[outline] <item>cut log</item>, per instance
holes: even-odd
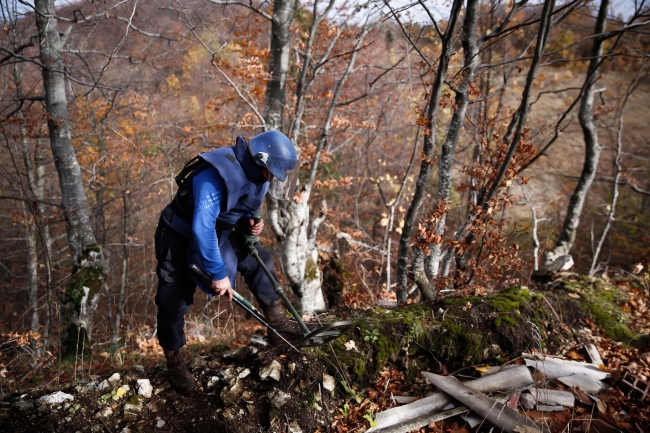
[[[549,406],[551,405],[537,405],[536,408],[538,411],[545,412],[560,412],[564,411],[564,407],[563,406],[555,405]]]
[[[406,404],[411,403],[416,400],[417,400],[417,397],[411,396],[397,396],[391,395],[391,399],[396,403],[401,404]]]
[[[472,429],[480,424],[484,421],[484,419],[473,412],[471,412],[461,415],[461,418],[467,422],[470,427]]]
[[[599,381],[587,376],[576,374],[569,376],[563,377],[559,377],[556,379],[568,387],[574,388],[579,387],[583,391],[590,394],[598,394],[604,391],[609,388],[609,386]]]
[[[581,363],[547,358],[543,360],[533,359],[525,359],[526,365],[544,373],[548,379],[552,379],[574,375],[580,375],[588,377],[598,381],[611,377],[611,374],[593,365],[585,363]]]
[[[595,345],[590,343],[584,347],[586,351],[591,363],[592,364],[599,367],[604,364],[599,352],[596,346]]]
[[[530,392],[538,403],[545,405],[559,405],[567,407],[575,407],[575,397],[572,393],[565,391],[544,389],[540,388],[530,388]]]
[[[444,392],[448,394],[494,425],[509,433],[526,432],[526,433],[549,432],[545,428],[538,425],[504,404],[500,403],[469,387],[452,377],[441,376],[429,373],[422,373],[424,377]]]
[[[398,433],[407,432],[444,418],[438,418],[439,413],[454,400],[444,393],[438,393],[403,406],[396,407],[377,413],[375,418],[379,426],[367,431],[376,433],[391,432]],[[517,367],[465,383],[469,387],[482,392],[494,392],[524,389],[532,385],[534,381],[527,367],[520,365]],[[457,413],[467,412],[467,408]]]

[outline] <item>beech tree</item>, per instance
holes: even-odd
[[[562,228],[553,249],[546,254],[545,265],[550,266],[558,257],[569,254],[575,241],[585,201],[596,175],[603,146],[599,143],[599,135],[594,106],[597,93],[605,90],[596,88],[606,64],[614,56],[619,41],[622,35],[637,26],[646,24],[644,17],[645,12],[643,4],[637,5],[635,10],[623,27],[610,32],[606,32],[611,2],[607,0],[601,0],[595,21],[592,46],[589,55],[589,62],[581,92],[574,104],[579,100],[578,119],[582,129],[585,146],[584,164],[579,179],[571,196]],[[616,39],[606,56],[604,52],[605,42],[615,37]],[[591,271],[595,268],[592,262]]]

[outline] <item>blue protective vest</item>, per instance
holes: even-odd
[[[268,182],[255,183],[248,178],[242,164],[248,151],[246,140],[242,137],[237,137],[235,146],[221,148],[208,152],[199,155],[202,160],[208,163],[217,170],[223,179],[226,186],[226,203],[225,210],[219,214],[216,224],[216,229],[220,232],[232,229],[240,219],[259,209],[266,194],[269,186]],[[193,177],[191,174],[186,181],[190,189],[180,196],[180,189],[172,203],[166,207],[162,214],[163,218],[172,229],[188,239],[192,238],[191,217],[194,203],[191,191],[191,186]],[[176,206],[185,209],[184,215],[179,215]],[[258,166],[252,167],[248,170],[258,170]],[[255,164],[251,158],[248,164]],[[197,167],[196,172],[201,168]]]
[[[227,193],[226,209],[218,216],[217,225],[220,230],[228,230],[235,226],[240,219],[259,209],[266,194],[269,186],[269,182],[254,183],[248,179],[240,161],[244,160],[244,152],[248,152],[246,140],[238,136],[235,147],[220,148],[200,155],[201,158],[209,163],[218,170],[226,185]]]

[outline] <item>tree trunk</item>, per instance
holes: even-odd
[[[113,319],[112,339],[113,343],[118,343],[120,339],[120,326],[123,315],[123,311],[126,295],[128,276],[129,252],[130,237],[128,232],[129,214],[128,191],[122,191],[123,213],[123,239],[122,237],[123,248],[121,264],[121,272],[120,285],[115,312]]]
[[[462,0],[454,0],[447,28],[443,37],[441,53],[426,111],[427,123],[423,148],[423,156],[414,194],[406,214],[404,226],[400,239],[397,264],[397,294],[398,302],[405,303],[407,299],[407,273],[408,253],[416,217],[421,206],[425,190],[429,182],[434,149],[436,121],[440,98],[453,48],[452,40],[455,27],[463,2]],[[423,263],[424,258],[414,254],[412,278],[418,282],[419,287],[431,294],[431,286],[427,284]]]
[[[289,67],[290,41],[290,27],[293,20],[294,10],[296,4],[295,0],[274,0],[273,10],[269,65],[269,73],[270,77],[267,84],[264,117],[266,130],[281,130],[282,124],[285,101],[286,78]]]
[[[507,145],[507,149],[496,176],[494,180],[483,187],[477,201],[477,205],[485,211],[488,209],[490,202],[502,188],[503,179],[508,171],[516,150],[520,143],[530,110],[532,89],[537,73],[539,65],[542,59],[553,23],[552,16],[555,5],[555,0],[544,0],[537,37],[537,41],[522,93],[520,104],[517,111],[513,114],[502,142]],[[464,221],[456,232],[454,241],[460,241],[464,238],[465,246],[471,245],[475,238],[474,232],[468,231],[476,219],[475,214],[471,210],[472,206],[470,203]],[[457,270],[465,271],[466,265],[465,255],[457,253],[455,249],[450,249],[444,256],[442,264],[443,270],[441,275],[448,276],[451,266],[452,258],[456,259]]]
[[[463,79],[457,90],[455,104],[457,108],[452,117],[445,140],[442,146],[439,162],[438,205],[446,205],[450,198],[453,176],[453,165],[456,149],[458,143],[470,97],[469,93],[470,85],[473,81],[479,65],[478,57],[479,47],[476,36],[478,16],[478,0],[468,0],[465,13],[462,42],[464,54]],[[442,256],[442,242],[431,245],[431,252],[427,260],[427,268],[430,278],[435,279],[439,273],[439,267]],[[448,211],[442,215],[435,228],[435,232],[441,239],[445,232],[445,226]]]
[[[599,68],[603,61],[603,47],[605,39],[602,35],[605,31],[610,0],[602,0],[600,6],[595,26],[594,34],[597,35],[594,39],[581,102],[578,116],[583,132],[585,144],[585,159],[582,173],[570,200],[563,226],[558,240],[553,250],[546,254],[545,266],[554,262],[558,257],[569,253],[575,240],[580,218],[586,197],[595,177],[602,147],[599,142],[593,111],[595,92],[595,85],[598,79]]]
[[[100,288],[105,274],[103,255],[101,248],[97,243],[92,230],[81,172],[71,141],[63,60],[61,54],[67,33],[59,33],[54,0],[35,0],[36,20],[39,36],[44,92],[51,148],[59,180],[62,196],[62,200],[67,226],[68,241],[73,262],[73,273],[62,298],[64,305],[66,325],[62,337],[61,346],[65,357],[77,354],[89,345],[92,332],[92,317],[98,301]]]
[[[269,221],[278,241],[280,254],[284,271],[290,286],[297,298],[299,308],[306,314],[324,310],[326,306],[321,289],[321,271],[318,265],[318,253],[316,247],[316,237],[318,228],[325,218],[327,207],[324,201],[317,217],[310,219],[309,199],[313,180],[300,192],[300,201],[280,201],[268,196]],[[286,73],[288,69],[288,55],[290,47],[289,33],[290,19],[276,19],[276,13],[291,2],[293,11],[293,2],[283,0],[275,3],[272,28],[270,69],[272,76],[267,87],[265,114],[266,129],[280,128],[286,89]],[[315,1],[306,52],[297,86],[297,98],[294,118],[289,134],[299,156],[301,152],[297,145],[304,108],[304,97],[314,80],[308,82],[308,72],[318,24],[335,4],[331,1],[324,14],[319,16]],[[274,57],[286,60],[286,65],[278,68],[274,67]],[[279,53],[287,53],[286,59]],[[279,24],[284,25],[283,29],[279,29]]]

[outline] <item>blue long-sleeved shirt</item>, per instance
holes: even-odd
[[[197,252],[200,254],[203,268],[214,280],[221,280],[227,276],[226,265],[222,258],[218,243],[219,243],[215,227],[220,212],[224,211],[227,197],[227,189],[223,179],[216,169],[209,168],[196,175],[193,180],[194,212],[192,226],[192,236]]]

